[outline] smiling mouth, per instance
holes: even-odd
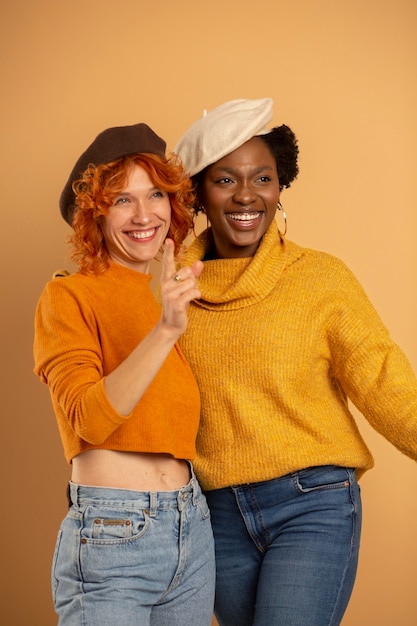
[[[126,233],[129,237],[138,240],[148,239],[154,236],[155,232],[156,232],[156,228],[154,228],[144,231],[131,231]]]
[[[240,222],[248,222],[253,221],[260,217],[261,216],[261,212],[259,211],[255,211],[257,212],[244,212],[228,213],[226,217],[229,219]]]

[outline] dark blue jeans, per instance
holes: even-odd
[[[350,598],[356,575],[361,527],[361,505],[360,492],[354,470],[335,466],[323,466],[299,471],[278,479],[206,492],[215,539],[217,576],[215,614],[220,626],[336,626],[340,623]]]

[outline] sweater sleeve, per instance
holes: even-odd
[[[338,296],[335,300],[337,304],[330,327],[330,342],[334,375],[341,385],[347,395],[372,426],[376,430],[406,455],[417,461],[417,378],[405,354],[391,338],[386,328],[358,282],[349,270],[342,265]]]
[[[53,402],[64,414],[72,430],[82,439],[92,444],[101,444],[117,428],[128,420],[130,416],[122,416],[112,407],[105,393],[101,345],[94,314],[89,305],[88,294],[75,294],[74,290],[68,288],[66,284],[67,278],[57,278],[48,283],[38,303],[35,318],[35,338],[34,343],[35,373],[49,386]]]

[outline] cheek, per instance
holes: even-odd
[[[212,205],[204,205],[205,211],[204,211],[207,218],[210,223],[215,224],[220,222],[219,218],[220,212],[217,208]]]
[[[165,220],[168,222],[170,222],[172,217],[172,210],[171,205],[169,202],[165,208],[164,214],[165,216]]]
[[[170,203],[168,207],[164,207],[159,213],[158,218],[161,223],[161,233],[165,239],[167,235],[171,226],[172,220],[172,211]]]
[[[107,216],[103,216],[100,224],[100,228],[105,244],[106,242],[107,247],[113,243],[119,236],[119,231],[123,223],[123,217],[121,211],[113,212],[111,210]]]
[[[203,184],[201,191],[198,195],[199,202],[206,207],[209,206],[216,206],[222,203],[230,194],[227,193],[226,188],[219,188],[218,186],[214,186],[209,185],[205,186]]]
[[[227,203],[227,198],[224,194],[213,192],[204,196],[204,200],[201,204],[204,208],[207,215],[210,221],[223,213],[224,208]]]
[[[118,207],[111,207],[106,215],[102,216],[101,221],[102,230],[108,233],[118,228],[123,222],[126,218],[127,213],[128,213],[126,208]]]
[[[270,190],[266,196],[265,197],[267,204],[275,209],[280,197],[280,190],[278,184],[277,186]]]

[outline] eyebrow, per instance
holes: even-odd
[[[226,166],[220,166],[222,165],[214,167],[212,171],[217,174],[221,172],[233,174],[234,174],[238,171],[235,168]],[[264,171],[274,171],[273,167],[269,165],[262,165],[251,170],[251,173],[256,174],[258,174]]]
[[[128,196],[133,194],[135,192],[128,189],[126,191],[126,189],[118,193],[116,197],[124,196]],[[162,191],[164,190],[160,187],[155,185],[150,186],[152,187],[147,188],[146,192]]]

